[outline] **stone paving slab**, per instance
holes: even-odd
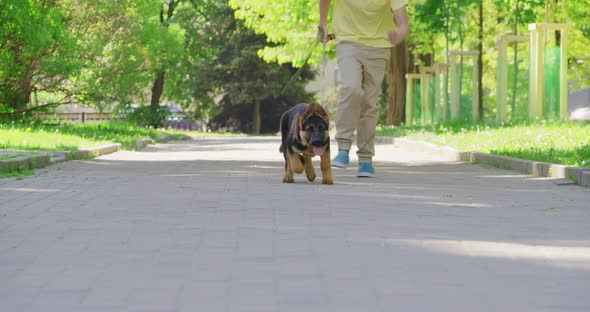
[[[361,179],[354,177],[355,168],[334,170],[335,185],[325,186],[318,181],[309,184],[302,175],[296,175],[294,184],[281,184],[283,165],[277,137],[230,138],[225,137],[151,145],[140,151],[122,151],[90,160],[69,161],[38,170],[33,178],[0,180],[0,300],[3,311],[355,311],[590,311],[587,289],[590,281],[590,190],[573,185],[558,186],[549,179],[458,162],[441,161],[437,156],[418,152],[406,152],[389,145],[378,145],[375,159],[377,178]]]

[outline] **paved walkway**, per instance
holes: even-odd
[[[550,181],[481,166],[437,161],[424,155],[399,152],[390,145],[378,145],[377,179],[355,179],[355,168],[334,170],[335,186],[309,183],[299,174],[294,184],[281,184],[283,166],[278,137],[255,138],[212,138],[150,146],[140,152],[120,152],[87,161],[73,161],[38,170],[34,178],[0,180],[0,311],[34,311],[199,311],[362,312],[383,311],[590,311],[590,190],[575,186],[558,186]]]

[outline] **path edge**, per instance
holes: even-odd
[[[462,151],[446,146],[440,146],[432,143],[393,137],[376,137],[376,142],[392,144],[409,151],[422,152],[426,152],[434,154],[445,160],[452,161],[460,161],[469,163],[486,165],[527,174],[537,177],[547,177],[557,179],[566,179],[572,183],[561,183],[563,184],[575,184],[583,187],[590,188],[590,168],[587,168],[542,162],[521,159],[513,157],[492,154],[479,152],[468,152]]]

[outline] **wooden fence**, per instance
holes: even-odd
[[[117,120],[123,119],[126,117],[124,115],[116,114],[116,115],[110,112],[96,113],[82,112],[80,113],[34,113],[33,116],[36,119],[47,121],[63,121],[73,123],[100,122],[100,121]]]

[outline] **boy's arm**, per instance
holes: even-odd
[[[409,34],[410,28],[407,13],[404,5],[394,11],[395,22],[397,27],[397,31],[392,31],[394,30],[388,32],[388,38],[390,42],[394,45],[398,44],[405,40]]]
[[[318,30],[318,40],[322,42],[327,42],[328,40],[327,21],[327,17],[329,10],[331,0],[320,0],[319,5],[320,16],[319,27],[322,29],[321,34]]]

